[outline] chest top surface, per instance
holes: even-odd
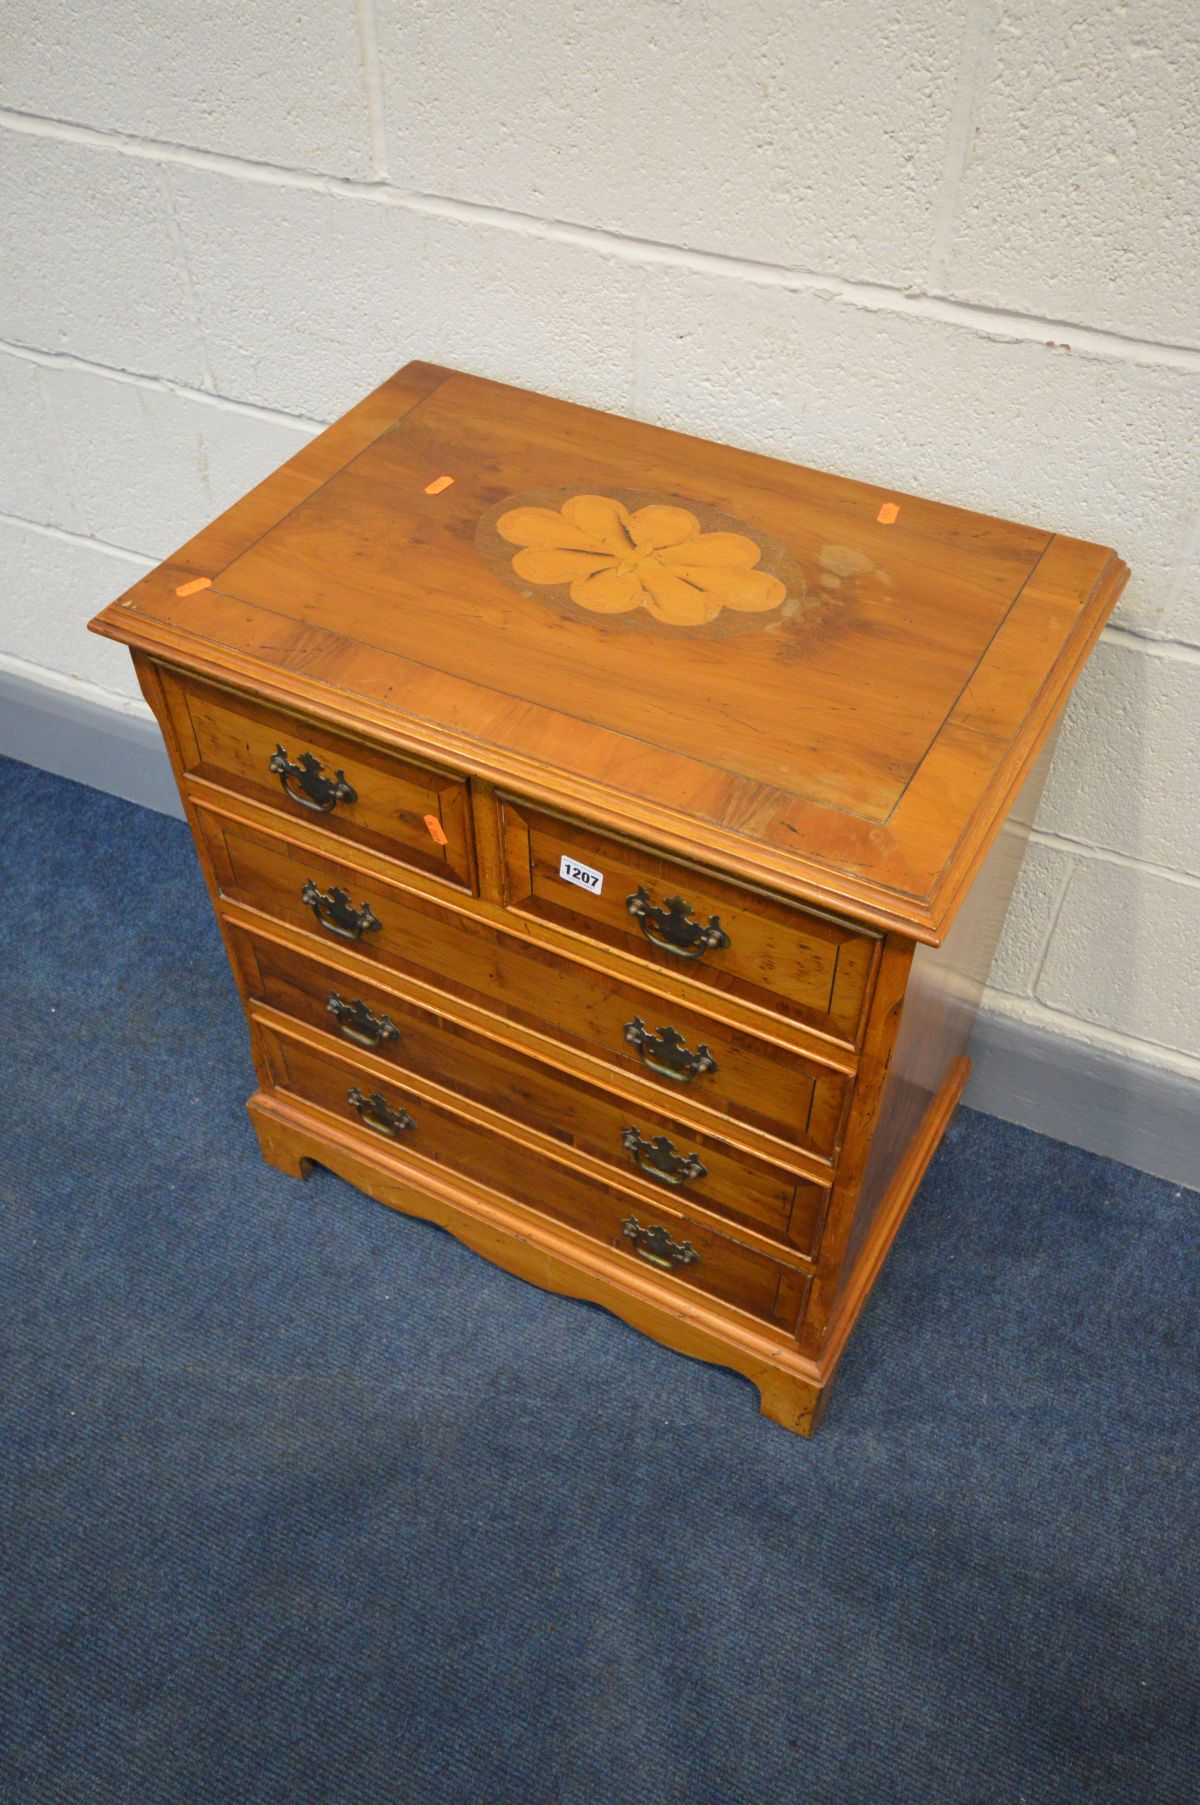
[[[106,610],[95,628],[179,664],[358,724],[373,735],[418,748],[808,897],[932,940],[940,937],[1116,599],[1127,572],[1108,549],[833,476],[424,364],[410,364]]]

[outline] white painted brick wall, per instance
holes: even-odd
[[[1200,993],[1200,936],[1196,932],[1196,911],[1200,898],[1200,885],[1126,864],[1093,859],[1079,863],[1070,879],[1036,986],[1037,999],[1052,1008],[1139,1039],[1189,1052],[1194,1049],[1196,1000]],[[1115,944],[1114,927],[1120,927],[1119,947]]]
[[[1177,657],[1157,647],[1148,653],[1129,641],[1111,640],[1098,646],[1071,699],[1038,819],[1039,826],[1074,840],[1200,877],[1200,656],[1194,652]]]
[[[41,387],[41,372],[35,362],[0,353],[0,482],[0,511],[34,523],[54,525],[74,532],[87,533],[87,524],[73,500],[66,466],[55,424]]]
[[[632,264],[587,246],[550,240],[476,219],[461,220],[394,204],[389,196],[257,184],[228,174],[185,167],[170,171],[182,239],[216,387],[224,395],[325,419],[334,417],[397,367],[398,350],[419,345],[427,360],[456,362],[502,380],[535,384],[616,411],[629,405],[640,272]]]
[[[493,0],[299,0],[282,15],[221,0],[192,12],[122,0],[17,2],[0,83],[0,192],[7,248],[0,279],[0,558],[0,661],[137,706],[127,657],[82,631],[91,612],[406,358],[428,358],[1118,546],[1135,575],[1072,704],[993,977],[995,1008],[1200,1077],[1200,458],[1194,30],[1187,1],[812,0],[635,0],[617,9],[538,0],[516,9]]]
[[[127,651],[112,642],[88,643],[97,637],[86,633],[87,622],[99,608],[139,579],[154,561],[130,557],[85,538],[68,537],[55,531],[0,517],[0,568],[3,572],[3,652],[10,658],[84,682],[90,682],[122,699],[140,694]]]
[[[576,222],[641,239],[903,285],[923,280],[938,202],[968,0],[811,0],[800,10],[782,0],[642,0],[614,7],[569,0],[376,0],[392,179],[421,193],[446,194],[539,217]]]
[[[7,34],[0,74],[0,105],[25,114],[79,122],[105,131],[240,156],[260,162],[365,178],[371,173],[368,105],[355,0],[290,0],[285,9],[240,0],[203,0],[202,4],[147,4],[147,0],[37,0],[36,6],[17,7],[22,22]]]
[[[943,286],[946,293],[1057,319],[1108,327],[1119,332],[1196,345],[1200,340],[1195,284],[1200,244],[1194,124],[1200,73],[1200,34],[1194,9],[1170,0],[1006,0],[995,12],[976,80],[970,140]]]
[[[200,387],[205,367],[189,295],[189,279],[174,242],[165,172],[151,160],[123,155],[106,146],[62,140],[53,135],[8,130],[0,159],[0,216],[4,221],[5,253],[0,260],[0,340],[45,350],[63,350],[110,368],[139,371]]]
[[[40,371],[42,389],[57,421],[68,476],[67,509],[83,516],[88,534],[109,544],[161,560],[298,450],[317,428],[141,383],[116,380],[102,371],[51,364]],[[69,517],[53,523],[70,528]]]
[[[1053,846],[1035,842],[1028,845],[1005,925],[1005,934],[994,961],[990,981],[997,989],[1020,996],[1033,994],[1050,934],[1076,861],[1071,855]]]
[[[1200,356],[1185,370],[1138,360],[1110,345],[1063,346],[969,317],[950,320],[886,306],[873,296],[790,288],[744,276],[659,267],[647,276],[639,411],[657,421],[895,487],[948,498],[963,505],[1117,546],[1134,572],[1116,618],[1143,634],[1172,636],[1200,646],[1200,587],[1171,584],[1200,497]]]

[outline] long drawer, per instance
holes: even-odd
[[[847,1046],[858,1042],[879,936],[861,925],[812,911],[800,905],[507,796],[500,799],[508,906],[517,913],[552,923],[682,977],[707,990],[725,993],[803,1024]]]
[[[193,680],[183,683],[164,671],[164,689],[186,771],[232,789],[290,819],[314,822],[352,848],[357,844],[463,889],[472,889],[472,856],[469,803],[465,779],[430,764],[341,736],[327,725],[297,717],[260,701]]]
[[[275,1088],[330,1113],[364,1141],[409,1165],[418,1181],[423,1166],[463,1176],[552,1219],[560,1221],[654,1269],[664,1286],[696,1289],[787,1330],[796,1325],[810,1285],[810,1276],[691,1220],[665,1200],[645,1209],[627,1194],[578,1175],[565,1166],[406,1087],[399,1073],[395,1084],[381,1085],[333,1048],[326,1052],[259,1025]]]
[[[850,1087],[848,1078],[784,1048],[678,1006],[463,912],[449,912],[430,899],[204,807],[199,810],[222,894],[309,932],[329,949],[350,948],[357,956],[403,973],[602,1059],[636,1076],[663,1099],[684,1097],[828,1160],[837,1146]],[[656,1069],[680,1055],[659,1031],[674,1033],[695,1062],[680,1082]]]
[[[681,1205],[751,1226],[792,1246],[805,1257],[814,1257],[827,1203],[827,1188],[782,1166],[729,1146],[724,1140],[682,1125],[670,1114],[627,1102],[596,1085],[477,1032],[460,1021],[425,1010],[395,990],[367,984],[279,942],[234,929],[237,956],[251,997],[352,1045],[365,1047],[402,1073],[421,1075],[468,1101],[491,1108],[613,1168],[616,1180],[630,1182],[653,1202],[664,1190],[677,1197]]]

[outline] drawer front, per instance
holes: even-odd
[[[540,1214],[561,1221],[660,1273],[664,1288],[679,1285],[700,1290],[767,1321],[794,1328],[807,1293],[810,1277],[687,1219],[667,1203],[645,1207],[633,1197],[587,1179],[478,1123],[434,1104],[405,1087],[399,1073],[395,1084],[382,1084],[343,1059],[267,1031],[264,1040],[276,1087],[332,1113],[377,1150],[382,1145],[412,1163],[418,1183],[421,1161],[477,1182]]]
[[[224,894],[317,936],[327,951],[347,945],[358,956],[405,973],[536,1032],[550,1035],[637,1077],[672,1111],[686,1100],[779,1137],[824,1159],[831,1157],[838,1140],[850,1086],[846,1078],[783,1048],[707,1019],[465,914],[447,914],[433,901],[201,809],[204,830]],[[707,1050],[708,1066],[683,1083],[662,1075],[648,1063],[663,1064],[661,1028],[675,1033],[693,1056]],[[341,919],[320,902],[304,902],[305,895],[329,898],[336,887],[347,899]]]
[[[183,684],[164,672],[164,687],[187,772],[232,788],[293,820],[310,822],[352,846],[361,845],[464,889],[472,888],[470,817],[465,779],[342,736],[320,724],[199,682]]]
[[[719,990],[807,1025],[848,1046],[856,1043],[869,987],[878,937],[857,925],[822,915],[506,797],[500,800],[509,908],[582,934],[712,990]]]
[[[276,1009],[370,1051],[398,1068],[427,1078],[471,1102],[482,1104],[613,1167],[617,1179],[643,1178],[648,1196],[667,1191],[685,1208],[692,1205],[788,1241],[804,1256],[813,1258],[825,1210],[826,1188],[773,1163],[734,1150],[720,1139],[682,1126],[671,1116],[628,1103],[579,1078],[420,1007],[392,991],[371,986],[290,948],[237,931],[238,957],[252,995]]]

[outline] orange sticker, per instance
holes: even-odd
[[[895,522],[900,510],[898,504],[886,503],[881,506],[876,519],[880,524],[889,525]]]
[[[425,487],[425,493],[429,495],[435,495],[439,494],[452,485],[455,479],[448,475],[442,475]]]
[[[176,588],[175,592],[177,596],[186,597],[212,586],[212,578],[199,578],[188,582]]]
[[[447,845],[447,836],[438,818],[431,814],[426,814],[423,819],[431,838],[439,845],[443,846]]]

